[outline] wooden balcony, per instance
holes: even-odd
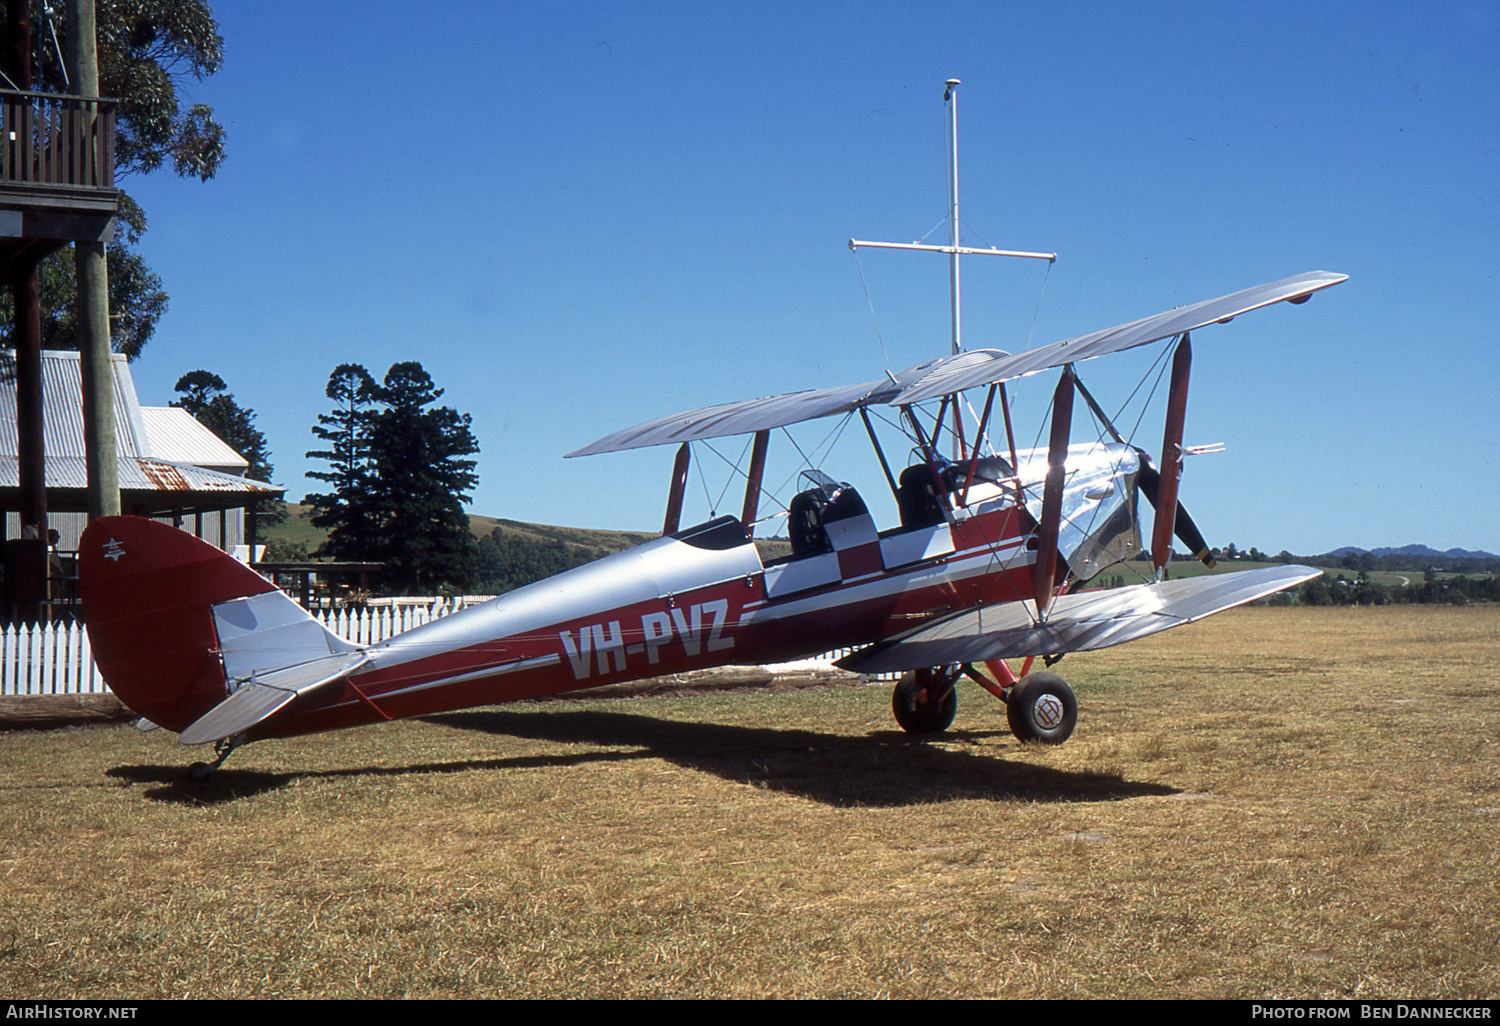
[[[113,235],[113,219],[118,209],[118,192],[114,185],[115,101],[45,93],[0,90],[0,263],[8,264],[21,256],[35,258],[73,241],[108,241]]]

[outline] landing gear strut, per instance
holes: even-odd
[[[199,782],[207,779],[229,756],[239,745],[239,741],[234,738],[226,738],[215,742],[215,753],[216,757],[212,763],[200,762],[193,763],[188,767],[187,774],[190,781]]]
[[[960,672],[957,667],[917,669],[904,674],[894,690],[892,701],[893,714],[899,725],[908,733],[916,735],[929,735],[943,733],[952,723],[956,714],[957,694],[955,685]]]

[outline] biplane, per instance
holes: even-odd
[[[954,722],[959,680],[968,677],[1003,701],[1012,733],[1026,742],[1062,743],[1074,730],[1078,710],[1074,691],[1050,668],[1063,654],[1120,645],[1295,586],[1321,572],[1293,565],[1170,580],[1166,572],[1174,536],[1211,567],[1212,552],[1177,497],[1186,447],[1183,442],[1193,332],[1278,303],[1300,304],[1347,276],[1317,270],[1016,354],[994,349],[963,350],[959,341],[958,258],[969,253],[1055,259],[1054,254],[965,249],[958,238],[956,113],[951,79],[945,95],[953,114],[950,245],[859,243],[949,254],[954,311],[953,352],[872,381],[723,404],[647,421],[567,454],[579,457],[653,446],[678,446],[661,537],[373,644],[358,646],[330,631],[267,579],[192,535],[147,519],[111,516],[94,520],[79,543],[80,591],[95,659],[110,688],[148,724],[168,728],[186,745],[215,744],[216,760],[193,767],[195,777],[209,773],[241,744],[728,665],[779,663],[846,649],[838,665],[858,673],[900,675],[891,697],[895,720],[912,735],[941,734]],[[754,541],[771,432],[832,416],[862,422],[898,512],[897,524],[879,529],[860,490],[810,463],[801,469],[795,494],[766,522],[784,524],[789,553],[765,559]],[[1118,431],[1078,374],[1079,363],[1160,341],[1173,352],[1159,461]],[[743,511],[684,528],[680,524],[693,444],[742,435],[747,437]],[[1006,384],[1059,368],[1045,447],[1018,449]],[[1142,497],[1155,509],[1144,583],[1095,591],[1083,585],[1144,551],[1137,506]],[[906,465],[894,472],[871,416],[898,427],[909,445]],[[1071,439],[1074,399],[1080,396],[1102,431],[1089,442]],[[1005,443],[989,444],[997,411]],[[982,415],[968,400],[983,392]]]
[[[901,673],[892,693],[896,721],[914,735],[941,733],[954,721],[959,678],[968,677],[1004,701],[1011,730],[1023,740],[1060,744],[1074,730],[1078,702],[1063,678],[1032,663],[1132,641],[1298,585],[1320,572],[1295,565],[1166,580],[1173,535],[1208,564],[1214,557],[1177,497],[1193,331],[1278,302],[1299,303],[1346,278],[1319,270],[1017,354],[979,349],[929,361],[874,381],[720,405],[647,421],[567,454],[576,457],[658,445],[678,445],[662,536],[366,647],[338,637],[267,580],[227,554],[175,528],[141,517],[95,519],[80,542],[80,585],[93,652],[105,679],[125,705],[190,745],[215,743],[218,763],[244,742],[341,728],[732,664],[772,664],[851,648],[839,665],[866,674]],[[783,514],[790,554],[764,560],[752,538],[771,430],[834,415],[861,418],[900,515],[898,523],[881,531],[857,489],[816,468],[806,469]],[[1077,373],[1082,361],[1166,339],[1174,348],[1160,461],[1117,432]],[[684,528],[678,524],[692,443],[735,435],[751,439],[742,512]],[[1005,391],[1007,382],[1058,368],[1047,447],[1016,450]],[[1083,584],[1143,551],[1138,498],[1154,506],[1150,581],[1106,590],[1080,590]],[[914,445],[910,464],[895,473],[870,422],[875,408],[893,411]],[[1102,440],[1070,441],[1075,394],[1107,425]],[[966,432],[958,397],[981,388],[986,396],[977,424]],[[982,449],[998,404],[1006,445]]]

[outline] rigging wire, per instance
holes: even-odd
[[[709,508],[709,514],[712,518],[717,515],[714,502],[709,492],[705,477],[702,470],[701,461],[693,461],[694,467],[699,477],[701,485],[704,491],[706,504]]]
[[[1048,261],[1043,281],[1041,285],[1031,328],[1027,339],[1026,350],[1031,350],[1036,328],[1048,281],[1050,280],[1050,272],[1053,266],[1053,261]]]
[[[854,257],[861,282],[872,316],[878,341],[884,358],[885,365],[888,375],[891,370],[891,361],[882,336],[872,297],[859,259],[857,250],[851,249]]]
[[[916,240],[918,243],[922,243],[929,237],[939,228],[945,225],[948,221],[948,216],[945,214],[938,222],[923,235]]]
[[[735,463],[735,470],[738,471],[739,463],[743,461],[753,439],[753,435],[747,436],[742,448],[741,452]],[[733,475],[726,476],[724,486],[717,500],[717,504],[722,504],[725,496],[731,484],[734,480]],[[741,472],[740,473],[748,480],[748,475]]]
[[[803,461],[782,483],[777,490],[784,489],[804,469],[817,469],[817,462],[805,453],[784,425],[780,430],[796,450]],[[819,451],[832,448],[853,416],[853,411],[850,411],[831,429],[821,442],[810,449],[815,457]]]
[[[1159,365],[1156,377],[1127,439],[1132,444],[1142,421],[1153,400],[1168,365],[1167,357],[1179,336],[1175,336],[1166,345],[1151,366],[1147,370],[1136,387],[1121,405],[1116,417],[1122,413],[1150,375],[1152,369]]]

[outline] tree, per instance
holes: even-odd
[[[330,465],[327,471],[310,472],[308,476],[331,484],[329,493],[307,495],[303,501],[315,510],[311,523],[328,531],[327,541],[318,549],[321,554],[343,560],[360,560],[377,545],[379,524],[372,501],[372,467],[368,442],[372,419],[380,389],[364,366],[348,363],[339,365],[330,376],[325,393],[336,404],[333,413],[321,414],[311,432],[330,447],[305,453],[308,458],[324,460]]]
[[[153,334],[157,323],[167,310],[169,298],[159,277],[153,273],[139,254],[132,251],[125,240],[133,243],[139,235],[127,227],[124,240],[119,237],[105,248],[109,291],[111,348],[133,361]],[[71,255],[64,251],[44,259],[39,266],[42,312],[42,336],[44,349],[79,349],[76,296],[76,279]],[[0,321],[14,324],[13,297],[9,290],[0,290]]]
[[[97,0],[96,23],[100,94],[120,100],[116,123],[115,167],[117,179],[152,172],[169,163],[178,175],[207,181],[215,175],[225,156],[225,134],[208,105],[195,104],[184,110],[178,95],[187,80],[200,80],[219,71],[223,58],[223,41],[206,0]],[[160,280],[133,249],[148,226],[143,210],[122,192],[120,220],[125,229],[107,249],[112,348],[133,360],[150,337],[169,300]],[[43,346],[50,349],[77,348],[74,277],[71,253],[60,251],[42,261]],[[34,89],[66,93],[69,87],[56,47],[38,46]],[[61,5],[50,9],[32,0],[32,23],[39,38],[65,34]],[[13,298],[7,292],[0,296],[0,320],[14,324]]]
[[[464,458],[480,451],[470,429],[471,418],[448,407],[430,407],[443,395],[418,362],[393,364],[381,384],[380,399],[385,408],[374,416],[370,433],[376,513],[381,519],[383,580],[387,589],[432,591],[441,584],[466,585],[476,545],[463,507],[478,481],[473,460]]]
[[[330,529],[329,543],[320,551],[347,559],[383,562],[382,588],[392,592],[433,591],[443,585],[462,587],[470,582],[477,547],[463,508],[478,480],[474,460],[466,458],[480,451],[467,414],[434,405],[443,394],[418,362],[394,363],[378,386],[359,365],[341,365],[330,378],[327,393],[337,404],[334,413],[321,415],[314,433],[331,447],[308,455],[329,462],[330,470],[313,475],[334,485],[333,493],[306,497],[319,510],[313,523]]]
[[[225,382],[217,375],[201,369],[182,375],[174,389],[180,396],[169,405],[184,409],[249,462],[246,476],[255,480],[269,482],[274,472],[265,436],[256,427],[254,410],[240,406],[228,391]]]

